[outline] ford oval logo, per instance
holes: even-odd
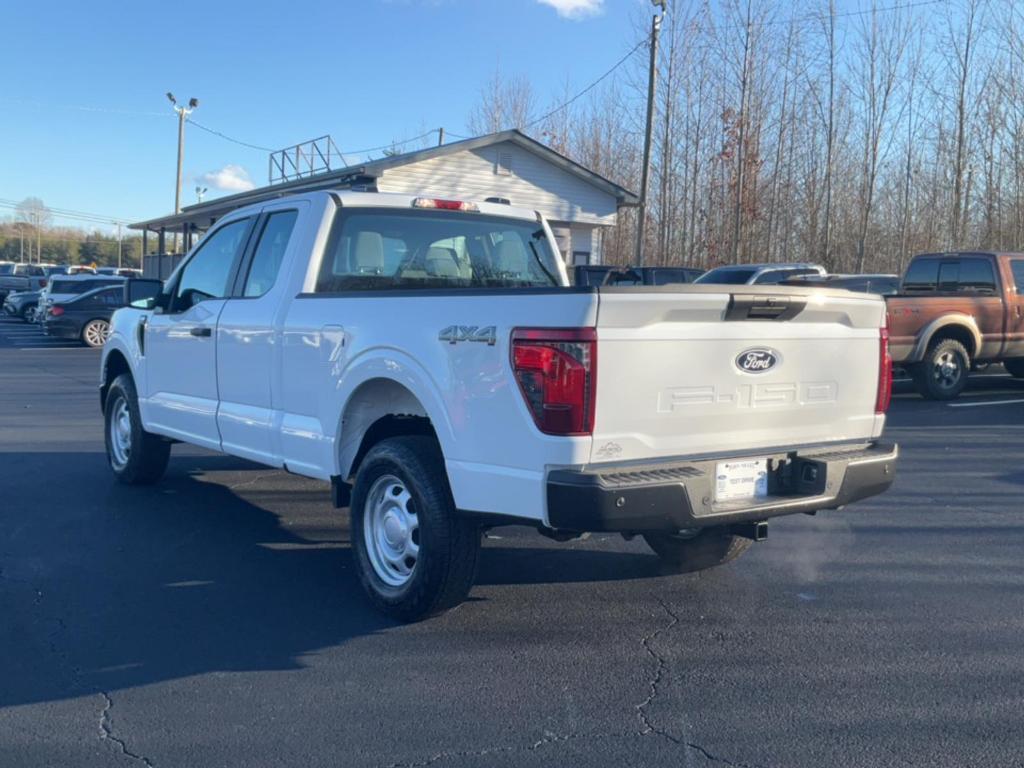
[[[737,357],[735,363],[740,370],[747,373],[764,373],[774,368],[781,359],[781,354],[769,348],[752,348],[743,351]]]

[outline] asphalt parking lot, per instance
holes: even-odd
[[[330,509],[326,485],[178,445],[164,483],[149,489],[118,486],[106,470],[96,386],[98,352],[82,348],[33,348],[4,324],[0,334],[0,766],[488,766],[999,766],[1024,765],[1024,462],[1024,382],[1001,376],[978,377],[957,406],[922,401],[899,382],[888,434],[903,446],[899,477],[891,493],[842,512],[772,522],[769,539],[729,566],[698,575],[663,577],[643,543],[607,536],[558,545],[526,529],[496,529],[486,543],[478,585],[465,605],[443,617],[405,627],[375,615],[359,593],[349,552],[347,516]]]

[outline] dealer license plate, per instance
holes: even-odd
[[[737,461],[719,462],[716,467],[715,490],[715,501],[755,500],[767,496],[767,459],[762,459]]]

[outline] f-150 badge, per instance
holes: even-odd
[[[763,373],[769,371],[780,361],[781,357],[777,352],[769,348],[753,348],[742,351],[737,357],[735,361],[736,366],[742,371],[748,373]]]
[[[492,325],[484,327],[451,325],[440,331],[438,337],[439,341],[455,344],[459,342],[479,342],[494,346],[496,342],[496,327]]]

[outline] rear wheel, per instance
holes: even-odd
[[[970,356],[963,344],[955,339],[946,338],[933,343],[929,348],[923,361],[914,365],[910,371],[917,391],[925,398],[935,400],[949,400],[957,398],[966,386],[971,364]]]
[[[28,323],[32,323],[35,322],[37,314],[37,307],[34,305],[29,305],[23,309],[21,316],[24,321]]]
[[[145,431],[142,426],[133,379],[127,374],[122,374],[116,378],[109,388],[105,403],[105,440],[108,462],[117,479],[128,485],[151,484],[162,478],[168,464],[171,445],[168,441]]]
[[[82,341],[87,345],[94,348],[102,347],[110,333],[110,328],[109,324],[106,320],[98,319],[94,319],[84,325],[81,335]]]
[[[474,581],[480,544],[480,529],[474,522],[456,513],[440,451],[435,441],[429,437],[410,436],[386,439],[370,449],[360,466],[354,484],[351,505],[351,537],[360,583],[373,603],[383,612],[402,621],[415,621],[454,607],[465,599]]]
[[[661,560],[663,569],[672,573],[685,573],[705,570],[734,560],[746,551],[753,542],[749,539],[732,534],[727,528],[716,527],[702,529],[691,535],[652,533],[644,534],[644,539]]]
[[[1005,360],[1003,362],[1004,367],[1009,374],[1016,378],[1024,378],[1024,358],[1017,358],[1013,359]]]

